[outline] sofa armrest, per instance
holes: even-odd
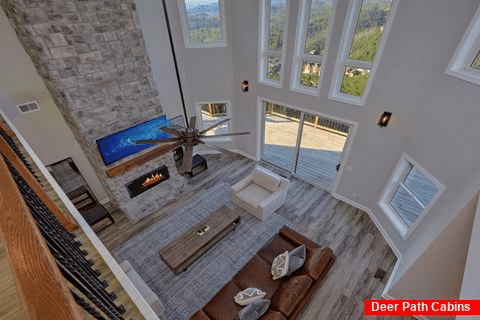
[[[311,251],[315,249],[320,247],[321,246],[310,239],[300,234],[294,230],[286,226],[283,226],[279,232],[280,236],[287,241],[296,247],[301,245],[304,244],[307,249]]]
[[[243,189],[252,182],[253,178],[253,174],[249,174],[249,175],[238,182],[232,186],[231,187],[231,192],[236,193],[240,192]]]
[[[268,212],[269,211],[273,211],[284,203],[285,203],[287,193],[288,189],[288,180],[283,178],[282,178],[281,182],[277,190],[267,197],[261,201],[258,205],[258,206],[260,210]]]

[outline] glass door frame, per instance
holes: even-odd
[[[258,146],[257,151],[259,156],[257,158],[280,169],[285,171],[299,179],[307,182],[333,193],[335,192],[339,179],[345,169],[345,163],[351,147],[351,143],[356,133],[356,131],[359,123],[347,120],[334,116],[319,112],[313,112],[307,109],[268,99],[257,97],[258,115],[258,127],[260,131],[258,137]],[[350,126],[340,159],[340,167],[336,175],[334,180],[328,188],[317,183],[299,176],[295,173],[298,162],[305,118],[305,113],[340,122]],[[299,128],[297,132],[295,158],[292,167],[288,169],[280,167],[279,166],[264,159],[265,143],[265,124],[266,119],[265,102],[280,105],[295,110],[300,111],[301,115],[299,121]]]

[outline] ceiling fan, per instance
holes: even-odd
[[[226,149],[215,146],[207,145],[202,139],[249,134],[249,132],[231,133],[212,135],[205,135],[210,131],[218,127],[231,119],[227,118],[201,131],[196,128],[196,116],[192,116],[186,128],[176,125],[172,125],[172,127],[160,126],[159,129],[173,136],[174,137],[162,139],[142,140],[136,140],[136,144],[167,144],[162,153],[166,153],[183,145],[185,149],[181,170],[182,173],[191,172],[192,168],[193,152],[193,147],[196,145],[201,144],[209,148],[223,152],[232,153]]]

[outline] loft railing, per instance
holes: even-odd
[[[121,320],[125,308],[114,303],[116,295],[105,290],[108,283],[99,279],[100,272],[92,269],[93,261],[86,259],[87,252],[80,249],[80,244],[70,232],[78,228],[72,218],[64,214],[48,196],[33,175],[27,168],[25,159],[21,159],[21,154],[11,138],[11,133],[2,125],[0,129],[0,207],[2,211],[0,218],[0,231],[7,256],[17,282],[17,288],[30,319],[84,319],[78,305],[96,319],[108,319]]]

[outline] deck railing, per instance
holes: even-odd
[[[304,124],[317,128],[331,131],[338,134],[347,135],[350,129],[350,125],[334,120],[315,115],[309,113],[305,113]],[[302,111],[297,110],[293,109],[283,106],[271,103],[269,103],[267,107],[267,112],[270,114],[286,118],[290,120],[299,122]]]

